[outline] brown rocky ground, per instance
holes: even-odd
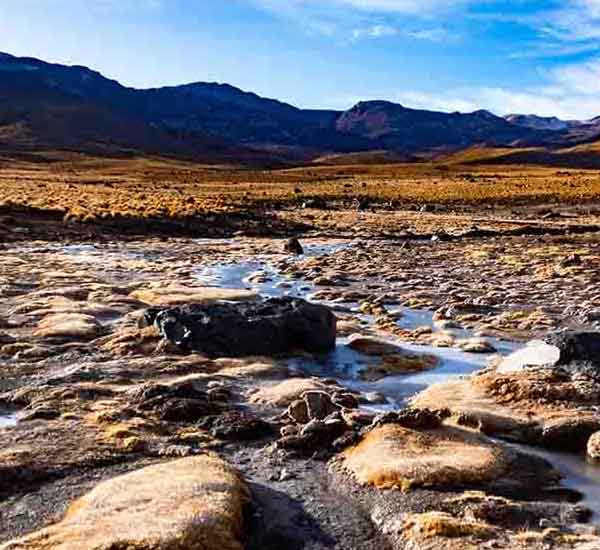
[[[140,216],[82,223],[40,207],[35,211],[5,205],[0,256],[0,399],[3,407],[19,413],[18,425],[0,431],[0,540],[11,548],[76,548],[81,539],[148,549],[164,542],[170,548],[424,548],[598,548],[599,542],[593,520],[549,463],[487,438],[491,417],[547,427],[585,413],[596,421],[597,382],[534,370],[523,373],[499,373],[493,367],[467,379],[432,387],[417,398],[418,410],[376,418],[371,411],[391,396],[377,395],[390,375],[423,373],[439,368],[432,355],[465,352],[481,367],[494,349],[507,353],[511,345],[564,327],[593,329],[600,318],[600,294],[596,292],[600,249],[594,205],[527,203],[480,208],[441,204],[432,213],[403,207],[352,205],[353,197],[334,196],[333,207],[239,209],[187,224],[160,214],[140,226]],[[186,355],[159,336],[154,327],[139,328],[138,321],[147,307],[219,300],[253,300],[256,292],[282,293],[303,289],[335,309],[343,353],[356,354],[333,365],[307,354],[297,357],[210,358],[199,353]],[[146,480],[166,490],[145,496],[143,504],[101,496]],[[299,234],[308,254],[298,257],[283,251],[283,235]],[[190,464],[185,460],[209,461],[194,490],[186,493]],[[206,517],[220,527],[216,543],[194,526]],[[593,172],[555,176],[593,186]],[[179,518],[163,527],[151,525],[156,511]],[[175,513],[170,497],[182,493],[190,509]],[[44,184],[72,196],[71,182],[51,180]],[[94,519],[97,513],[113,519],[110,537]],[[210,511],[195,503],[197,494],[209,494]],[[298,174],[284,175],[296,186]],[[347,185],[342,172],[335,186]],[[489,415],[474,417],[473,407]],[[140,526],[130,532],[130,517]],[[409,199],[419,206],[422,194]],[[228,290],[205,286],[217,282]]]

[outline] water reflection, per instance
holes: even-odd
[[[15,426],[17,423],[17,414],[8,411],[0,410],[0,429]]]

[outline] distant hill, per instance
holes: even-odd
[[[519,126],[536,130],[547,130],[561,132],[564,141],[584,141],[596,138],[600,135],[600,116],[590,120],[562,120],[556,117],[542,117],[535,115],[525,115],[514,114],[503,117],[511,123]]]
[[[52,64],[36,59],[0,54],[0,152],[14,151],[63,150],[109,155],[125,155],[145,153],[182,157],[208,162],[296,163],[353,154],[355,159],[403,159],[426,158],[475,146],[510,147],[568,147],[600,137],[600,119],[574,125],[554,119],[517,115],[506,119],[485,111],[463,114],[410,109],[398,104],[382,101],[361,102],[347,111],[300,109],[273,99],[264,98],[226,84],[200,83],[142,90],[126,87],[86,67]]]
[[[473,147],[447,156],[442,159],[444,163],[470,165],[528,165],[551,166],[559,168],[575,168],[600,169],[600,140],[571,147],[556,149],[550,149],[542,147],[518,148]]]
[[[579,121],[568,121],[562,120],[556,117],[542,117],[535,115],[511,114],[504,117],[510,123],[523,127],[539,130],[548,130],[557,131],[566,130],[574,126],[581,124]]]
[[[487,111],[482,110],[467,114],[457,113],[448,113],[410,109],[398,104],[382,101],[367,101],[358,104],[337,119],[336,127],[339,132],[368,139],[379,144],[381,149],[408,151],[414,153],[436,149],[457,150],[477,144],[485,144],[517,146],[529,144],[541,144],[549,137],[547,133],[517,126]]]

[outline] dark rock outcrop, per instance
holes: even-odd
[[[222,440],[235,441],[250,441],[257,440],[273,434],[273,430],[270,424],[264,420],[249,412],[235,411],[231,411],[223,414],[206,417],[199,422],[198,426],[210,432],[212,436]]]
[[[196,304],[162,310],[152,309],[146,311],[142,323],[155,325],[162,337],[185,352],[199,352],[212,357],[239,357],[257,355],[277,355],[295,351],[324,352],[334,349],[336,338],[336,318],[329,308],[291,297],[269,299],[262,302],[234,303],[225,302],[204,305]]]
[[[574,362],[592,363],[596,365],[600,366],[600,332],[581,332],[569,331],[552,335],[546,339],[547,343],[556,346],[560,351],[559,365],[565,365]]]

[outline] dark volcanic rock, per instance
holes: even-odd
[[[273,430],[270,424],[251,413],[236,411],[232,411],[221,415],[206,417],[199,422],[198,426],[204,429],[209,430],[212,436],[223,440],[246,441],[257,440],[273,434]]]
[[[450,411],[446,409],[432,411],[429,409],[407,409],[397,412],[392,411],[378,415],[373,421],[372,426],[376,427],[387,424],[397,424],[405,428],[416,430],[430,430],[438,428],[442,425],[443,421],[451,415]]]
[[[212,357],[239,357],[257,355],[275,355],[299,350],[311,352],[325,352],[334,348],[336,339],[336,318],[330,309],[321,305],[312,304],[301,299],[285,297],[269,299],[263,302],[233,303],[224,302],[206,305],[194,304],[160,311],[148,310],[145,317],[146,322],[152,321],[164,338],[184,351],[200,352]]]
[[[573,362],[580,362],[593,363],[600,366],[600,332],[574,332],[570,331],[551,335],[546,342],[559,348],[560,352],[559,364],[564,365]]]
[[[207,392],[195,388],[192,384],[186,383],[169,386],[161,384],[149,383],[128,392],[128,397],[132,406],[140,414],[151,412],[156,414],[160,419],[169,422],[193,422],[208,415],[212,415],[220,411],[220,405],[211,401],[210,397]]]

